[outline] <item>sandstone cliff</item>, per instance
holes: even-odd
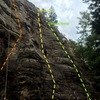
[[[79,100],[86,100],[86,98],[92,98],[92,100],[96,93],[94,89],[92,84],[93,80],[92,79],[86,71],[83,66],[79,59],[78,60],[76,59],[71,51],[72,51],[69,46],[68,40],[64,41],[63,40],[64,36],[54,27],[50,28],[50,27],[46,21],[46,19],[39,11],[38,13],[38,8],[34,5],[25,0],[0,0],[0,64],[1,68],[0,73],[0,100],[3,100],[3,96],[7,96],[8,100],[52,100],[50,99],[59,100],[75,100],[79,98],[81,99]],[[95,96],[96,99],[100,100],[100,97]],[[7,82],[6,89],[5,91],[5,82]],[[7,77],[7,81],[6,80],[6,75],[8,75]],[[68,54],[65,54],[67,50]],[[56,38],[58,37],[59,39]],[[81,79],[80,77],[81,74]]]

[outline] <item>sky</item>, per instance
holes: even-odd
[[[78,39],[80,35],[76,34],[77,32],[76,26],[78,25],[78,21],[77,17],[80,17],[80,12],[87,10],[88,5],[82,2],[82,0],[27,0],[31,2],[36,6],[41,9],[44,8],[47,10],[50,9],[51,6],[53,6],[57,15],[57,19],[59,23],[62,22],[67,22],[70,24],[68,25],[58,25],[58,28],[60,32],[64,35],[65,35],[66,38],[71,39],[75,41]]]

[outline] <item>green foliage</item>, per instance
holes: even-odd
[[[95,72],[95,74],[100,75],[100,66],[99,68],[100,64],[99,61],[100,63],[100,48],[96,48],[99,46],[96,45],[98,42],[96,42],[98,39],[99,38],[99,39],[100,40],[100,38],[100,37],[97,36],[99,35],[93,34],[95,35],[89,35],[86,39],[85,49],[84,56],[85,58],[88,62],[88,64],[90,67],[89,66],[90,70],[91,70]],[[100,41],[99,40],[99,43],[100,45]]]
[[[82,59],[80,60],[83,60],[88,67],[90,71],[96,75],[100,75],[100,62],[99,64],[100,60],[100,35],[94,34],[90,34],[92,33],[92,29],[90,24],[91,22],[91,18],[89,14],[90,13],[84,12],[81,13],[81,18],[79,18],[79,25],[77,29],[78,29],[78,34],[82,34],[81,35],[79,39],[77,44],[76,42],[76,49],[74,51],[76,56],[80,58]]]
[[[92,30],[93,28],[92,33],[95,33],[100,35],[100,0],[83,0],[84,2],[89,3],[89,7],[90,13],[92,17],[91,26],[92,24]]]
[[[45,17],[47,14],[47,13],[43,7],[42,9],[42,13]]]
[[[49,21],[52,22],[56,23],[55,22],[57,23],[57,14],[56,14],[54,9],[52,5],[50,9],[51,11],[52,12],[48,13],[49,17]]]
[[[95,74],[98,75],[100,75],[100,48],[97,48],[99,45],[100,47],[100,41],[96,42],[98,40],[100,40],[100,36],[99,38],[98,35],[94,34],[95,35],[89,35],[86,39],[85,37],[85,41],[84,45],[80,44],[80,42],[76,43],[72,42],[74,48],[74,52],[76,56],[77,57],[81,59],[81,60],[85,62],[85,64],[89,67],[87,68]],[[99,44],[98,46],[95,44]]]
[[[86,11],[82,12],[80,12],[81,16],[82,17],[77,19],[79,19],[79,25],[76,27],[78,31],[77,33],[82,35],[81,36],[79,40],[78,41],[82,44],[84,44],[84,41],[86,37],[90,34],[91,30],[91,24],[90,26],[91,19],[90,14]]]
[[[57,19],[57,14],[56,14],[53,6],[51,6],[49,10],[50,10],[50,12],[46,12],[44,8],[42,10],[42,14],[47,18],[48,22],[53,23],[57,23],[58,22]],[[51,24],[51,26],[54,26],[56,24]]]

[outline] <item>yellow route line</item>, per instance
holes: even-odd
[[[19,17],[18,14],[18,10],[17,12],[15,1],[13,0],[11,0],[14,7],[14,10],[16,14],[18,25],[20,33],[20,34],[13,46],[13,47],[10,52],[7,56],[7,57],[2,66],[0,69],[2,71],[8,60],[14,50],[16,46],[16,45],[19,41],[22,36],[22,29],[20,23],[20,21],[18,17]]]
[[[45,60],[47,64],[48,68],[50,72],[51,77],[53,81],[54,86],[53,84],[52,97],[52,99],[54,99],[54,95],[56,86],[56,84],[52,70],[48,60],[45,54],[44,53],[44,49],[43,40],[43,36],[41,32],[42,32],[41,28],[40,19],[40,14],[38,9],[38,15],[37,13],[38,17],[38,22],[40,35],[41,48],[42,53]]]
[[[83,88],[84,88],[84,90],[88,98],[88,100],[91,100],[90,96],[84,83],[82,78],[81,77],[81,76],[76,66],[70,56],[62,43],[61,43],[59,38],[56,34],[51,26],[48,21],[45,22],[47,22],[49,27],[56,38],[58,42],[59,40],[59,43],[64,51],[65,53],[68,57],[70,61],[73,65],[80,80]]]

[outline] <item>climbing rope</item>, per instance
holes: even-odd
[[[8,58],[6,68],[6,72],[5,85],[5,100],[7,97],[7,89],[8,77],[8,66],[9,60]],[[8,53],[6,54],[10,54],[9,53],[10,49],[9,51],[10,43],[10,34],[8,34]],[[11,5],[10,7],[10,18],[11,16],[12,10],[11,9]],[[11,1],[12,0],[9,0],[11,4],[12,4]],[[12,24],[11,23],[11,25],[12,25]]]
[[[9,59],[7,62],[6,69],[6,73],[5,86],[5,99],[7,96],[7,87],[8,75],[8,67]],[[8,40],[8,52],[9,54],[9,50],[10,40],[10,35],[9,33]]]
[[[13,46],[14,47],[10,50],[12,51],[9,51],[10,41],[10,35],[9,33],[8,40],[8,53],[7,57],[2,66],[0,69],[2,71],[5,65],[7,64],[6,70],[6,74],[5,85],[5,92],[4,90],[5,94],[4,92],[5,95],[3,99],[6,100],[7,94],[7,87],[8,73],[8,60],[14,50],[16,46],[16,45],[19,41],[22,36],[22,29],[20,23],[20,21],[18,17],[18,12],[16,8],[16,4],[15,4],[14,0],[10,0],[10,3],[13,5],[14,9],[14,10],[16,14],[18,25],[20,32],[20,34],[15,43]],[[10,8],[10,18],[11,16],[11,6]]]

